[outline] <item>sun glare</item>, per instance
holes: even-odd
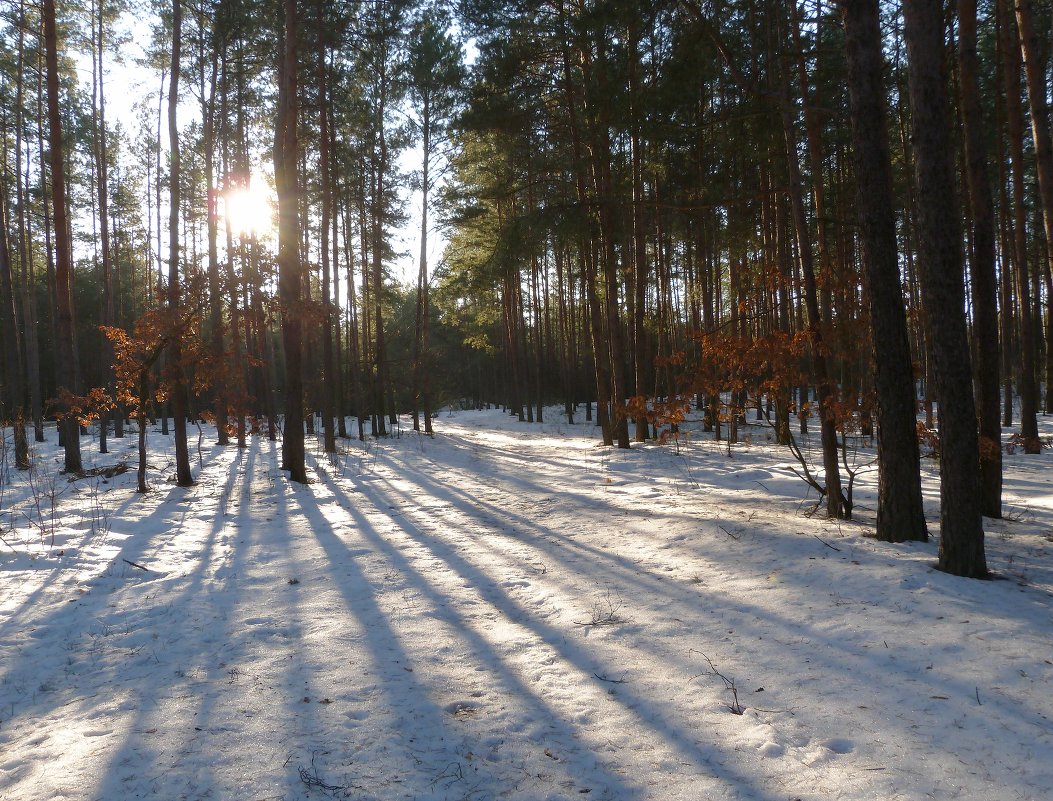
[[[274,208],[269,193],[255,186],[224,192],[222,213],[225,219],[230,225],[232,232],[237,235],[245,235],[262,234],[273,229]]]

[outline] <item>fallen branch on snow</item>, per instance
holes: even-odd
[[[737,689],[735,681],[729,678],[719,671],[711,659],[703,652],[690,649],[691,653],[697,653],[703,657],[707,663],[710,669],[708,673],[698,675],[715,675],[723,681],[726,689],[731,691],[733,699],[732,704],[726,704],[727,708],[733,713],[737,715],[744,715],[745,709],[739,701],[737,694]]]

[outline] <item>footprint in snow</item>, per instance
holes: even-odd
[[[854,750],[854,743],[850,739],[842,738],[831,738],[821,742],[820,745],[835,754],[842,755],[850,753]]]

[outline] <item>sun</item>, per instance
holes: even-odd
[[[232,232],[236,235],[248,236],[272,231],[274,227],[274,205],[269,192],[256,186],[251,185],[247,187],[229,190],[222,195],[221,215],[229,224]]]

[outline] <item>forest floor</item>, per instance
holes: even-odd
[[[700,434],[678,445],[645,444],[623,451],[598,447],[592,425],[525,424],[491,411],[442,413],[434,435],[342,443],[339,457],[309,453],[310,485],[292,485],[278,469],[276,444],[256,437],[245,450],[191,442],[196,486],[175,487],[171,440],[150,430],[150,494],[135,494],[134,472],[66,481],[54,441],[38,447],[33,473],[3,470],[0,502],[0,799],[7,801],[177,799],[515,799],[832,801],[836,799],[1049,800],[1053,791],[1053,454],[1007,456],[1004,520],[986,520],[990,582],[964,580],[935,571],[938,493],[934,461],[923,464],[930,543],[893,545],[872,540],[876,479],[871,450],[858,452],[857,523],[808,514],[816,500],[760,427],[731,449]],[[131,435],[106,456],[85,438],[86,460],[100,467],[135,458]]]

